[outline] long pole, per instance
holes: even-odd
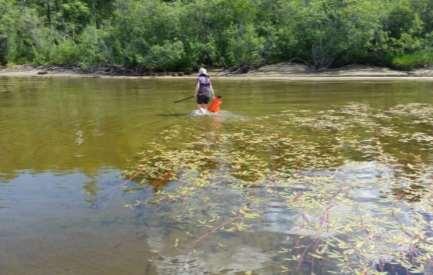
[[[174,103],[178,103],[192,98],[195,96],[190,96],[174,101]]]

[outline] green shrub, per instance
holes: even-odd
[[[260,38],[252,25],[245,26],[241,26],[240,28],[228,29],[228,42],[227,53],[229,64],[227,65],[244,66],[256,66],[262,63],[262,59],[261,52],[262,52],[264,41],[263,43],[263,38]]]
[[[398,56],[393,58],[392,62],[392,66],[399,69],[405,70],[409,70],[422,67],[429,66],[433,65],[433,49],[431,50],[426,50],[420,51],[410,54],[406,54]]]
[[[106,41],[107,37],[106,33],[102,30],[97,29],[95,26],[88,26],[83,32],[80,36],[79,40],[78,49],[78,60],[79,66],[83,69],[88,69],[93,66],[104,65],[110,62],[110,50],[108,46]]]
[[[51,63],[57,65],[77,65],[79,61],[79,51],[76,43],[70,39],[63,39],[63,40],[58,43],[58,44],[53,46],[53,49],[51,55]]]
[[[406,69],[432,64],[428,49],[433,48],[432,0],[279,0],[129,0],[91,1],[87,0],[37,1],[0,0],[0,34],[7,35],[6,57],[1,62],[67,65],[78,65],[86,69],[96,66],[110,64],[150,70],[191,70],[200,66],[231,67],[249,67],[269,63],[299,61],[318,68],[356,63],[391,66]]]
[[[0,35],[0,65],[5,66],[7,63],[7,54],[8,50],[7,41],[7,36],[5,35]]]
[[[155,45],[150,48],[150,50],[143,60],[142,66],[148,69],[155,70],[169,70],[171,71],[179,69],[183,66],[184,57],[185,55],[183,43],[180,41],[170,42],[172,41],[164,41],[163,45]]]
[[[34,57],[32,61],[35,64],[41,65],[45,65],[52,64],[53,60],[56,50],[56,41],[63,39],[54,29],[50,28],[40,28],[37,36],[37,40],[33,46]]]
[[[7,61],[19,64],[32,62],[35,56],[33,49],[37,42],[38,38],[38,33],[42,26],[41,20],[34,9],[25,9],[21,10],[16,6],[12,5],[13,1],[0,0],[0,33],[7,34],[8,38],[7,45]]]

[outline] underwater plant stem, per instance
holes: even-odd
[[[215,227],[214,227],[207,231],[193,242],[191,246],[191,249],[195,248],[199,243],[208,237],[212,234],[216,232],[222,228],[232,223],[236,220],[242,217],[240,215],[239,213],[238,215],[229,219]]]

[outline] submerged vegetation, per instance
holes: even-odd
[[[205,239],[210,246],[215,235],[226,236],[230,234],[249,236],[252,232],[269,231],[284,234],[285,238],[274,250],[273,262],[281,262],[280,271],[325,273],[366,274],[396,270],[413,273],[425,271],[433,266],[433,190],[430,185],[433,174],[432,151],[433,109],[432,105],[415,103],[396,105],[381,111],[365,104],[354,103],[321,110],[290,110],[271,115],[258,117],[235,122],[222,116],[209,118],[216,126],[209,130],[173,126],[172,130],[161,133],[161,138],[138,156],[137,163],[123,175],[134,182],[126,190],[137,190],[137,185],[152,185],[157,193],[147,200],[137,200],[130,208],[154,205],[163,213],[170,213],[168,219],[186,232],[173,242],[178,261],[188,263],[198,255]],[[226,244],[222,236],[214,249],[223,249]],[[285,209],[275,215],[276,205]]]
[[[256,0],[181,0],[168,1],[156,0],[115,0],[101,1],[79,0],[0,0],[0,62],[15,64],[29,63],[36,64],[74,66],[90,69],[102,66],[115,68],[119,67],[141,71],[181,70],[188,71],[203,65],[217,67],[246,69],[259,65],[284,61],[293,61],[305,63],[315,68],[333,67],[353,63],[393,66],[404,69],[432,65],[433,55],[433,3],[429,0],[359,0],[355,1],[345,0]]]

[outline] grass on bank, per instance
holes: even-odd
[[[398,69],[405,70],[410,70],[418,68],[425,67],[433,66],[433,50],[422,50],[424,51],[413,52],[415,53],[401,55],[393,58],[392,62],[392,66]]]

